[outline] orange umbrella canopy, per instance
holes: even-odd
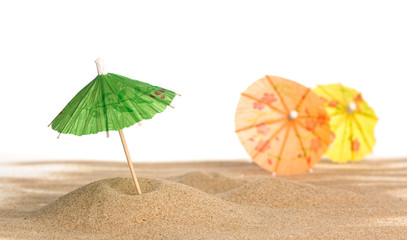
[[[248,153],[257,164],[268,171],[281,175],[297,174],[311,169],[313,165],[317,163],[325,152],[330,142],[330,133],[329,118],[323,104],[322,100],[313,93],[309,88],[290,80],[279,77],[266,75],[265,77],[258,80],[248,87],[242,94],[236,110],[235,121],[236,132],[242,144]]]

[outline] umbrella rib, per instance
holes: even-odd
[[[346,123],[348,120],[349,115],[347,115],[345,120],[344,123],[345,121],[345,126],[343,131],[343,135],[342,140],[343,138],[346,144],[347,136],[346,138],[346,132],[348,125]],[[341,151],[341,155],[340,159],[342,160],[343,158],[343,154],[346,150],[346,148],[347,148],[345,143],[344,145],[343,143],[342,148],[345,148],[345,149]]]
[[[308,115],[310,116],[304,115],[300,115],[296,118],[304,119],[311,118],[317,118],[320,116],[314,116]],[[330,116],[331,118],[344,113],[340,112],[335,112],[337,113],[329,114],[329,118]],[[334,107],[327,106],[325,107],[332,108]]]
[[[350,129],[351,137],[352,137],[353,137],[354,133],[353,132],[353,123],[352,118],[350,122],[349,120]],[[354,152],[352,149],[352,140],[353,142],[352,138],[351,138],[350,137],[351,145],[351,150],[352,160],[355,159]]]
[[[278,169],[280,161],[281,161],[281,157],[285,148],[286,143],[288,139],[289,129],[290,131],[291,124],[289,124],[287,128],[287,130],[285,134],[281,149],[280,150],[277,161],[275,167],[274,171],[275,173]]]
[[[242,96],[249,98],[258,102],[260,102],[264,104],[270,108],[280,113],[285,114],[286,114],[285,112],[266,102],[262,100],[256,98],[252,96],[245,93],[241,93]]]
[[[60,133],[62,133],[68,125],[73,118],[74,114],[75,114],[79,107],[84,101],[91,89],[93,89],[93,88],[96,83],[96,81],[93,81],[90,83],[89,84],[93,83],[91,84],[93,85],[88,88],[90,89],[87,89],[86,93],[84,93],[83,97],[73,111],[70,118],[67,120],[62,129]],[[70,104],[68,102],[68,104],[64,109]],[[53,122],[55,120],[54,118]]]
[[[310,116],[304,115],[300,115],[296,118],[301,119],[305,119],[314,118],[318,118],[321,116],[314,116],[308,115]],[[340,114],[344,114],[339,112],[334,114],[329,115],[329,117],[334,117]]]
[[[331,117],[331,118],[341,114],[343,114],[343,112],[335,112],[337,113],[330,114],[329,117]]]
[[[364,141],[366,142],[367,146],[369,149],[369,151],[372,151],[372,147],[371,146],[367,140],[367,139],[363,131],[362,132],[362,128],[359,122],[356,118],[356,117],[352,115],[352,120],[355,121],[357,127],[362,136]]]
[[[378,120],[376,116],[371,115],[361,112],[357,112],[355,111],[354,113],[358,114],[363,116],[374,120]]]
[[[91,119],[90,117],[87,117],[85,123],[86,124],[83,124],[82,132],[83,131],[87,128],[85,127],[88,126],[88,124]],[[99,84],[101,83],[99,81],[95,81],[95,89],[99,88],[98,87],[98,83]],[[95,92],[96,94],[96,91]]]
[[[117,96],[120,92],[118,89],[111,85],[111,83],[107,82],[106,83],[106,84],[111,91]],[[113,123],[118,123],[119,121],[118,115],[116,114],[112,114],[112,116],[116,119],[112,121],[111,120],[113,127],[114,128],[115,128],[115,124]],[[122,101],[120,101],[117,103],[124,107],[124,105]],[[114,73],[113,75],[115,75]],[[118,76],[117,74],[116,76]]]
[[[324,141],[324,139],[318,135],[318,134],[313,131],[308,130],[306,126],[302,123],[298,121],[295,121],[299,124],[298,125],[310,132],[316,137],[320,140],[327,145],[329,145],[329,142]]]
[[[287,113],[289,112],[289,110],[286,104],[285,103],[285,102],[279,91],[277,89],[275,85],[270,77],[271,76],[266,75],[266,77],[268,81],[279,97]]]
[[[324,86],[320,85],[319,88],[330,98],[335,100],[343,106],[346,107],[345,103],[343,103],[336,98],[327,91]]]
[[[100,86],[102,100],[104,104],[103,108],[105,116],[107,117],[105,117],[105,121],[106,127],[107,135],[109,134],[108,132],[109,130],[108,123],[107,110],[106,101],[104,97],[103,98],[104,89],[105,91],[102,80],[100,83],[101,84],[101,88]],[[112,90],[109,85],[107,86]]]
[[[341,121],[335,128],[336,129],[332,129],[332,132],[336,132],[339,127],[344,123],[345,123],[346,119],[345,121]]]
[[[299,102],[295,108],[296,111],[298,111],[298,110],[304,101],[305,99],[308,95],[310,91],[310,88],[307,88],[306,92],[304,93]]]
[[[266,121],[258,124],[246,127],[245,127],[235,130],[236,133],[243,131],[259,126],[263,124],[267,124],[267,125],[276,123],[286,119],[286,117],[284,117],[282,118],[270,121]]]
[[[267,140],[255,154],[256,155],[253,155],[252,159],[253,157],[253,159],[257,157],[257,156],[265,147],[279,132],[285,128],[288,123],[287,121],[286,123],[281,126],[271,137]]]
[[[299,139],[300,146],[303,152],[304,158],[305,162],[306,161],[308,168],[310,168],[310,164],[307,160],[307,154],[305,150],[304,145],[300,137],[300,135],[296,125],[294,121],[293,123],[293,127],[296,134],[298,141]]]
[[[343,100],[346,104],[347,105],[348,105],[348,101],[347,101],[343,91],[344,89],[345,91],[345,87],[340,83],[339,84],[341,87],[341,92]]]

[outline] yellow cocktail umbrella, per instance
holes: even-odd
[[[331,84],[327,85],[320,85],[313,90],[325,103],[326,110],[331,119],[330,124],[332,132],[331,144],[325,155],[335,162],[339,162],[358,161],[371,152],[375,144],[374,129],[378,119],[375,113],[364,100],[359,92],[354,89],[338,84]]]

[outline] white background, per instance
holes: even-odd
[[[173,102],[177,109],[168,109],[140,127],[136,125],[124,130],[132,157],[134,162],[147,161],[238,159],[249,159],[234,132],[234,113],[241,92],[253,82],[267,74],[289,78],[309,87],[314,87],[318,84],[341,83],[361,91],[365,99],[375,110],[379,120],[376,130],[377,143],[372,156],[379,157],[407,156],[406,137],[407,114],[405,110],[407,69],[407,9],[401,1],[290,1],[143,1],[44,1],[1,1],[0,6],[0,62],[1,80],[0,90],[0,161],[51,159],[95,159],[124,161],[125,157],[117,131],[107,139],[104,133],[80,137],[64,135],[57,141],[58,133],[46,127],[77,92],[97,75],[94,59],[104,57],[108,71],[170,89],[184,95]]]

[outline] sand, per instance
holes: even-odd
[[[102,162],[41,162],[4,164],[0,165],[0,239],[211,239],[407,239],[407,159],[388,159],[384,160],[370,160],[349,164],[334,164],[324,160],[315,167],[314,173],[283,177],[274,177],[254,164],[240,161],[220,162],[135,164],[143,194],[137,196],[126,163]],[[36,173],[29,174],[30,169],[36,169]]]

